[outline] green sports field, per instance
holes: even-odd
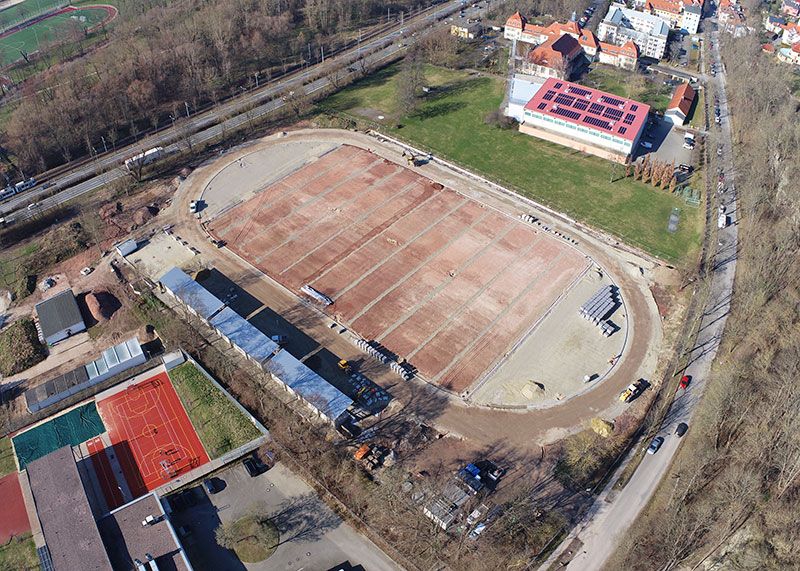
[[[22,58],[21,51],[29,54],[38,50],[43,46],[77,39],[82,35],[85,28],[90,28],[102,22],[108,17],[108,13],[105,9],[95,8],[84,8],[65,13],[58,14],[20,30],[0,39],[0,66],[6,66]]]
[[[25,21],[35,16],[55,7],[68,4],[63,0],[24,0],[24,1],[9,7],[0,11],[0,30],[4,30],[11,26]]]

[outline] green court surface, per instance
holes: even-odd
[[[91,28],[104,21],[108,16],[108,11],[98,8],[86,8],[58,14],[52,16],[4,37],[0,38],[0,66],[8,65],[22,59],[22,52],[29,54],[35,52],[45,46],[57,44],[69,41],[75,41],[83,37],[85,28]]]
[[[99,435],[106,431],[105,427],[99,415],[94,402],[72,410],[20,434],[12,438],[20,469],[24,469],[28,463],[33,461],[67,445],[74,446]]]
[[[0,30],[4,30],[11,26],[21,23],[51,9],[68,4],[63,0],[26,0],[0,11]]]

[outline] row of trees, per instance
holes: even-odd
[[[626,164],[625,171],[625,177],[634,177],[634,180],[640,180],[645,184],[649,183],[656,187],[660,187],[674,193],[677,183],[677,179],[674,173],[675,169],[674,162],[669,163],[652,159],[648,153],[641,161]]]
[[[790,94],[792,78],[790,69],[761,54],[756,36],[734,39],[723,37],[723,53],[728,75],[727,92],[732,110],[740,245],[738,254],[736,292],[724,339],[697,419],[693,424],[675,471],[653,508],[635,528],[614,566],[636,570],[695,568],[704,562],[728,569],[800,569],[800,529],[794,524],[800,493],[800,391],[800,306],[800,197],[796,183],[800,161],[800,132],[797,100]],[[735,253],[728,252],[715,262],[722,263]]]
[[[4,142],[26,172],[36,172],[113,145],[128,135],[137,136],[147,129],[182,117],[201,106],[238,92],[241,88],[270,79],[270,75],[306,61],[318,61],[322,50],[330,51],[355,34],[356,26],[386,17],[386,6],[373,0],[223,0],[212,2],[197,0],[137,2],[126,0],[120,3],[120,18],[107,45],[84,58],[52,68],[26,85],[25,96],[8,121]],[[403,10],[409,14],[416,6],[409,0],[394,2],[392,12]]]

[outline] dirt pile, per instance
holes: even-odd
[[[108,320],[120,306],[120,302],[109,292],[100,290],[88,293],[85,299],[86,305],[92,316],[99,322],[103,322]]]

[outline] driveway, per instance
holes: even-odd
[[[191,534],[183,539],[195,570],[257,571],[278,570],[296,571],[303,570],[320,570],[361,565],[365,571],[386,571],[401,569],[369,540],[362,536],[330,510],[313,490],[280,462],[271,469],[252,479],[238,462],[214,476],[224,482],[224,489],[212,495],[208,495],[198,487],[194,489],[198,504],[184,509],[177,509],[171,517],[175,528],[190,528]],[[274,520],[281,533],[279,546],[271,557],[258,564],[242,564],[231,551],[218,546],[214,539],[214,531],[220,523],[230,522],[252,513],[265,514]]]
[[[670,121],[662,119],[658,119],[653,127],[648,130],[641,139],[652,143],[653,149],[650,151],[651,157],[663,162],[671,163],[674,161],[675,165],[684,164],[692,164],[692,151],[684,148],[683,147],[685,131],[676,128]],[[645,150],[641,145],[638,150],[641,156],[644,154]]]

